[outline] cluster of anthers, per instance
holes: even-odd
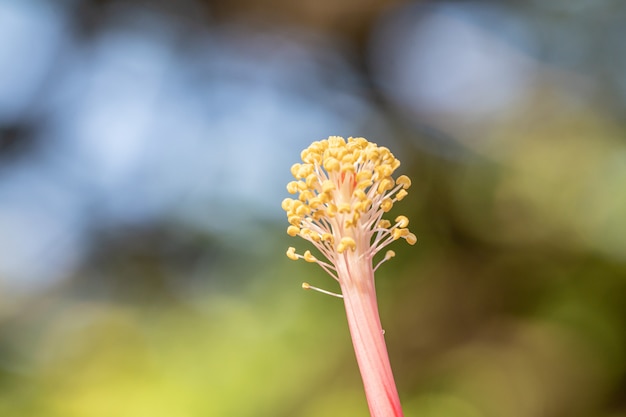
[[[409,221],[405,216],[397,216],[394,223],[382,218],[383,214],[390,211],[394,203],[404,198],[411,183],[409,178],[403,174],[394,180],[391,176],[400,163],[387,148],[378,146],[362,138],[349,138],[346,142],[342,137],[332,136],[327,139],[313,143],[301,153],[302,163],[295,163],[290,170],[296,180],[289,183],[286,188],[290,194],[298,194],[298,199],[286,198],[281,204],[286,213],[290,224],[286,232],[291,236],[299,236],[311,242],[329,262],[318,259],[308,250],[302,255],[296,253],[293,247],[288,248],[287,255],[290,259],[317,263],[334,278],[339,281],[338,262],[352,251],[361,260],[371,263],[375,254],[395,240],[402,238],[412,245],[416,243],[416,236],[407,229]],[[374,269],[396,254],[388,250],[385,256]],[[304,288],[311,288],[307,283]]]

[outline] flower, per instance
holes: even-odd
[[[374,272],[381,264],[395,255],[390,249],[377,265],[373,266],[373,257],[392,242],[402,238],[412,245],[416,243],[416,236],[407,229],[409,222],[406,216],[397,216],[393,223],[381,217],[392,209],[394,203],[404,198],[412,182],[404,174],[394,180],[392,175],[400,163],[387,148],[378,146],[362,138],[350,138],[346,140],[335,135],[325,140],[314,142],[300,154],[303,162],[294,164],[290,170],[296,180],[289,183],[286,188],[290,194],[298,194],[298,199],[287,198],[281,203],[290,224],[286,232],[291,236],[299,236],[313,244],[325,259],[319,259],[308,250],[299,255],[292,246],[287,251],[287,256],[294,260],[302,259],[319,265],[340,284],[342,294],[334,294],[303,283],[303,288],[313,289],[343,298],[356,354],[363,380],[371,416],[401,416],[402,412],[390,365],[378,312],[374,282]]]
[[[286,198],[282,203],[290,224],[286,232],[291,236],[299,236],[312,243],[330,263],[317,259],[308,251],[301,255],[295,253],[295,248],[289,248],[286,255],[291,259],[303,259],[309,262],[316,262],[334,278],[339,280],[337,272],[346,257],[344,252],[353,251],[363,260],[371,261],[376,253],[395,240],[403,238],[410,244],[415,244],[416,238],[407,228],[409,221],[405,216],[397,216],[393,224],[388,220],[382,219],[383,214],[391,210],[394,203],[404,198],[411,183],[409,178],[403,174],[394,181],[392,175],[400,163],[387,148],[378,146],[362,138],[349,138],[347,142],[342,137],[332,136],[325,140],[315,142],[301,153],[303,164],[297,163],[292,166],[291,172],[296,179],[286,186],[290,194],[299,193],[298,199]],[[383,260],[393,257],[391,250]]]

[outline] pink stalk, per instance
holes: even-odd
[[[400,401],[392,372],[378,310],[374,281],[374,273],[370,263],[362,261],[357,264],[352,264],[351,272],[360,276],[342,276],[341,269],[339,276],[350,331],[354,348],[364,387],[370,413],[372,417],[394,417],[403,416]]]

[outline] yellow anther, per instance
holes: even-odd
[[[377,162],[380,156],[380,153],[378,149],[369,149],[367,153],[367,159],[372,161]]]
[[[402,189],[408,189],[411,185],[411,181],[409,177],[405,175],[400,175],[396,180],[396,184],[400,185],[404,188]]]
[[[371,180],[366,179],[361,181],[360,181],[357,183],[356,188],[364,190],[373,185],[373,181]]]
[[[392,167],[386,164],[382,164],[375,167],[375,171],[378,176],[377,178],[380,180],[388,177],[392,174],[393,170]]]
[[[312,174],[314,169],[312,164],[305,164],[300,166],[297,172],[297,178],[307,178],[308,176]]]
[[[358,149],[362,149],[364,148],[371,143],[366,139],[362,137],[358,137],[356,138],[351,138],[354,145],[354,146],[360,148]]]
[[[295,226],[299,226],[302,220],[302,217],[294,214],[293,214],[288,217],[288,221],[291,225]]]
[[[391,222],[385,219],[379,220],[378,227],[383,229],[387,229],[391,227]]]
[[[405,216],[401,215],[401,216],[396,217],[395,221],[400,228],[405,228],[408,226],[409,222],[408,218]]]
[[[405,236],[405,240],[406,240],[408,244],[413,245],[417,242],[417,238],[416,237],[413,233],[410,233]]]
[[[310,190],[309,191],[308,189],[301,192],[298,199],[303,202],[307,202],[306,201],[311,199],[314,197],[314,193]]]
[[[343,203],[338,205],[338,212],[341,213],[349,213],[351,210],[351,205],[348,203]]]
[[[359,202],[354,205],[354,209],[355,213],[359,213],[367,211],[368,207],[368,205],[366,201],[361,201],[363,202]]]
[[[292,204],[290,208],[290,211],[294,212],[298,208],[304,204],[303,202],[298,200],[293,200],[292,198]]]
[[[334,182],[330,180],[326,180],[322,185],[322,191],[323,193],[327,193],[332,191],[336,189],[336,186]]]
[[[385,260],[388,260],[396,256],[396,253],[392,250],[388,250],[385,255]]]
[[[341,166],[341,172],[355,172],[355,168],[353,163],[342,163]]]
[[[301,205],[303,206],[299,206],[296,210],[296,214],[300,216],[302,216],[306,215],[310,213],[310,208],[306,205]]]
[[[361,189],[358,188],[354,190],[353,195],[355,198],[361,201],[365,200],[367,198],[367,194]]]
[[[313,256],[309,250],[308,250],[304,253],[303,257],[306,262],[310,262],[312,263],[317,261],[317,259]]]
[[[334,238],[332,234],[330,233],[323,233],[321,237],[322,240],[326,242],[334,243]]]
[[[299,259],[297,254],[295,252],[295,248],[293,247],[289,247],[286,253],[287,257],[290,259],[294,260],[298,260]]]
[[[410,233],[407,229],[395,228],[397,229],[393,229],[392,234],[393,239],[396,240],[402,237],[406,238]]]
[[[318,180],[318,178],[316,174],[314,173],[312,173],[308,175],[307,174],[305,182],[309,188],[313,188],[317,182]]]
[[[299,169],[300,171],[301,164],[297,163],[295,164],[293,164],[291,168],[291,173],[295,178],[299,178],[298,175]]]
[[[297,184],[299,190],[302,191],[306,190],[308,188],[306,183],[303,181],[298,181]]]
[[[343,237],[340,242],[337,246],[337,251],[338,253],[342,253],[347,249],[356,250],[356,243],[354,239],[350,237]]]
[[[361,214],[357,211],[358,212],[354,212],[351,219],[346,220],[345,224],[346,228],[355,227],[356,227],[361,216]]]
[[[331,147],[342,147],[346,143],[343,137],[339,136],[331,136],[328,138],[328,142]]]
[[[377,189],[378,193],[382,194],[386,191],[390,190],[393,188],[394,184],[393,180],[388,178],[384,178],[386,179],[381,180],[379,184]]]
[[[405,189],[402,189],[398,191],[395,197],[397,201],[401,201],[408,193]]]
[[[290,194],[294,194],[298,192],[298,182],[296,181],[292,181],[287,184],[287,190]]]
[[[340,164],[338,160],[334,158],[330,157],[332,158],[325,159],[323,165],[324,169],[329,172],[335,172],[340,170]]]
[[[300,228],[296,226],[292,225],[290,225],[287,229],[287,233],[288,235],[293,237],[299,234],[300,232]]]
[[[357,156],[356,156],[354,151],[349,152],[351,153],[346,153],[342,156],[341,161],[342,163],[347,164],[354,164],[356,160]]]
[[[282,209],[286,211],[289,211],[293,203],[293,199],[289,198],[285,198],[282,202],[281,205]]]
[[[393,203],[391,199],[390,198],[386,198],[381,202],[380,206],[383,211],[386,212],[390,211],[393,206]]]
[[[365,171],[361,171],[356,174],[356,181],[359,182],[365,180],[370,180],[372,177],[372,172],[368,170],[363,170]]]
[[[305,162],[311,164],[315,164],[319,165],[320,164],[322,160],[322,156],[318,153],[317,152],[313,152],[309,149],[305,149],[301,154],[301,159]]]
[[[314,210],[318,208],[322,203],[321,199],[318,197],[314,197],[310,199],[308,204],[311,209]]]

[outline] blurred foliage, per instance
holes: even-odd
[[[410,195],[393,209],[407,215],[418,238],[417,246],[394,245],[397,256],[377,273],[380,308],[391,359],[406,416],[511,417],[626,417],[626,406],[626,150],[626,123],[616,115],[622,107],[609,90],[583,105],[558,95],[564,90],[547,82],[555,74],[538,76],[533,92],[483,129],[444,115],[424,116],[390,103],[365,68],[367,39],[376,21],[385,17],[390,3],[284,2],[205,2],[151,5],[173,20],[186,16],[201,26],[253,18],[268,25],[291,20],[352,45],[352,62],[360,72],[355,83],[366,81],[367,98],[388,127],[387,143],[413,181]],[[313,265],[291,262],[283,255],[288,245],[306,245],[285,236],[286,221],[254,219],[256,227],[234,222],[219,229],[192,227],[167,216],[120,224],[89,217],[92,240],[84,246],[77,268],[41,291],[0,293],[0,415],[25,417],[292,416],[366,416],[367,409],[341,303],[337,299],[299,290],[302,280],[333,291],[333,282]],[[46,147],[32,138],[42,122],[27,118],[0,128],[0,161],[5,169]],[[81,1],[73,21],[87,38],[99,29],[100,13],[118,2]],[[540,13],[548,20],[567,15],[563,10],[544,10],[541,2],[511,3],[518,13]],[[440,135],[453,137],[444,152],[432,151]],[[434,127],[431,131],[416,121],[422,116]],[[591,66],[594,54],[582,54]],[[288,173],[289,165],[271,167]],[[36,105],[28,116],[36,119]]]

